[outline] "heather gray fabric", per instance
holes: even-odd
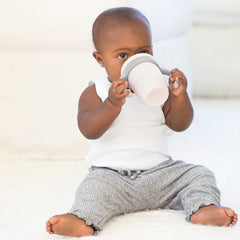
[[[163,208],[168,209],[184,210],[186,214],[186,220],[190,222],[190,216],[202,206],[214,204],[219,206],[220,202],[220,193],[216,185],[215,178],[212,172],[203,166],[198,165],[188,164],[182,161],[177,161],[169,160],[162,163],[156,167],[145,171],[134,171],[120,170],[118,171],[107,168],[92,167],[89,173],[80,185],[76,193],[76,198],[74,203],[70,212],[71,213],[85,220],[87,225],[93,226],[96,234],[100,230],[107,221],[114,216],[126,213]]]

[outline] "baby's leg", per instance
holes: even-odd
[[[231,209],[224,207],[220,206],[220,192],[217,187],[214,174],[209,170],[202,166],[184,164],[186,165],[184,166],[179,165],[179,169],[188,167],[190,168],[184,171],[179,179],[180,183],[176,182],[175,185],[176,186],[180,185],[182,188],[175,199],[170,203],[170,207],[175,209],[181,204],[187,215],[187,220],[195,224],[213,225],[220,226],[231,226],[237,223],[237,214]],[[184,187],[183,184],[187,184]]]
[[[127,190],[132,190],[131,183],[126,191],[126,187],[131,180],[112,170],[101,168],[96,168],[88,174],[80,185],[76,193],[75,201],[69,213],[68,214],[58,215],[53,217],[48,220],[46,228],[50,234],[57,234],[71,236],[80,236],[91,235],[101,230],[106,222],[114,216],[124,213],[130,212],[137,205],[133,203],[135,196],[135,191],[130,191],[130,194]]]
[[[93,235],[94,232],[92,227],[85,224],[85,221],[72,214],[63,214],[61,215],[57,215],[50,218],[49,219],[46,224],[46,229],[49,234],[56,234],[70,236],[74,237],[78,237],[90,235]]]
[[[195,209],[191,211],[193,213],[189,219],[192,223],[197,224],[209,225],[222,226],[231,226],[237,223],[237,214],[231,209],[224,207],[220,206],[220,193],[216,185],[215,176],[211,171],[204,167],[199,166],[196,168],[198,171],[198,173],[193,181],[189,185],[186,189],[182,199],[185,199],[185,203],[189,205],[185,209]]]

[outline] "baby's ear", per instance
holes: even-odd
[[[100,65],[102,67],[104,67],[101,55],[98,51],[94,51],[93,54],[93,55],[96,60]]]

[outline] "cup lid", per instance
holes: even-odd
[[[160,69],[161,73],[169,76],[171,71],[167,69],[160,67],[159,65],[152,55],[145,53],[139,53],[132,56],[125,61],[121,69],[121,76],[120,78],[125,81],[128,81],[128,78],[129,74],[134,67],[139,64],[145,62],[151,62],[153,63]]]

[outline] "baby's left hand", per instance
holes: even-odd
[[[173,95],[178,96],[186,93],[187,84],[187,80],[183,73],[179,70],[177,68],[172,70],[170,75],[169,78],[169,87],[170,91]],[[174,88],[174,84],[175,80],[178,84],[178,88]]]

